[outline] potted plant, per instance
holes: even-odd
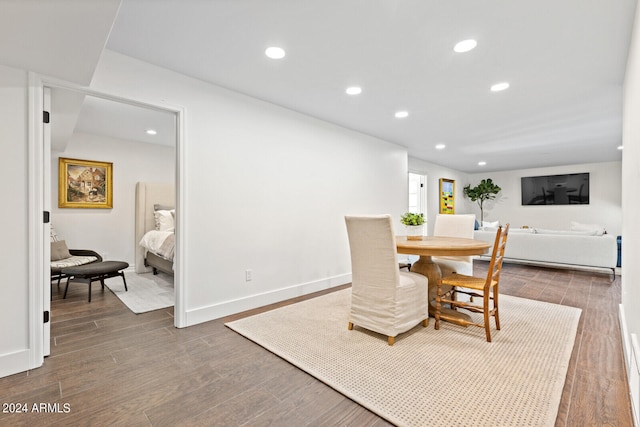
[[[421,240],[423,233],[424,222],[425,222],[423,213],[417,213],[405,212],[401,217],[401,223],[405,225],[407,233],[407,239],[412,240]]]
[[[481,211],[481,226],[483,222],[483,203],[488,200],[493,200],[501,190],[499,186],[493,183],[492,179],[488,178],[482,180],[477,186],[473,187],[469,184],[464,187],[464,195],[472,201],[477,202]]]

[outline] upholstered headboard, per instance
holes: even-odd
[[[145,267],[144,260],[145,250],[138,244],[147,231],[155,229],[154,209],[154,205],[159,205],[175,207],[175,192],[173,184],[144,182],[138,182],[136,185],[136,198],[135,229],[135,269],[136,273],[150,272],[150,268]]]

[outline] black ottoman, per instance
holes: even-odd
[[[68,276],[63,298],[66,298],[68,288],[70,279],[72,278],[76,281],[85,282],[89,284],[89,290],[88,301],[91,302],[91,283],[99,280],[104,291],[104,280],[112,277],[121,276],[123,280],[126,292],[128,290],[123,270],[129,267],[128,262],[118,261],[103,261],[77,266],[65,268],[62,270],[62,274]]]

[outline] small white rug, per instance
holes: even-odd
[[[116,277],[105,280],[106,286],[132,311],[137,314],[173,306],[174,304],[174,288],[173,277],[165,274],[154,275],[151,273],[139,274],[125,271],[125,276],[127,283],[128,291],[125,291],[124,285],[121,277]]]
[[[230,328],[286,360],[392,423],[401,426],[554,426],[581,313],[580,309],[501,295],[501,331],[492,330],[492,343],[486,343],[484,329],[470,326],[466,328],[443,322],[439,331],[434,330],[432,318],[427,329],[419,326],[397,337],[394,346],[388,346],[386,337],[359,328],[347,329],[351,290],[347,289],[225,324]]]

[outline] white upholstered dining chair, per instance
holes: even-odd
[[[352,271],[352,296],[348,327],[351,331],[355,325],[387,336],[389,345],[393,345],[397,335],[410,329],[420,323],[426,327],[428,323],[428,279],[419,273],[403,272],[398,269],[398,259],[391,215],[380,215],[378,216],[345,216],[350,248]]]
[[[447,214],[439,214],[435,217],[433,236],[440,236],[466,238],[473,239],[474,235],[475,214],[457,214],[453,215]],[[455,272],[460,274],[473,275],[473,258],[470,256],[434,256],[432,258],[439,266],[443,276],[447,276]]]

